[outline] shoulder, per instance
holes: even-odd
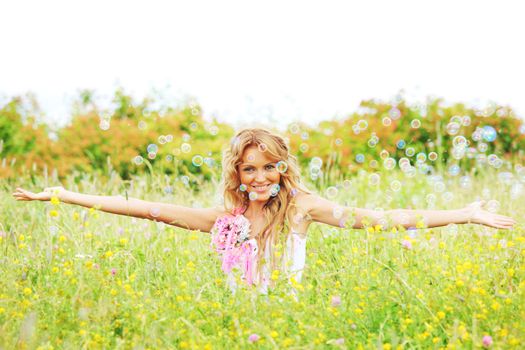
[[[300,191],[294,197],[294,203],[295,205],[300,211],[308,213],[309,212],[314,208],[320,199],[318,195],[311,193],[304,192]]]

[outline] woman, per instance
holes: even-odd
[[[12,195],[18,200],[28,201],[35,200],[48,201],[52,199],[87,207],[94,207],[106,212],[158,221],[188,229],[212,233],[212,242],[223,261],[222,268],[232,277],[232,270],[240,270],[243,279],[249,284],[256,284],[265,290],[269,282],[269,272],[280,266],[288,269],[299,282],[305,261],[306,234],[311,223],[318,222],[340,227],[350,226],[361,228],[367,225],[380,225],[385,229],[400,225],[406,228],[415,226],[422,221],[427,228],[452,224],[476,223],[501,229],[510,229],[516,222],[511,218],[482,210],[482,203],[476,202],[462,209],[452,210],[409,210],[401,209],[382,211],[344,207],[311,193],[301,185],[299,170],[295,156],[291,155],[283,138],[264,129],[244,129],[237,134],[224,154],[222,163],[223,173],[224,208],[199,209],[170,204],[150,202],[117,196],[97,196],[71,192],[59,187],[49,188],[36,194],[18,187]],[[274,247],[285,246],[285,253],[273,252]],[[235,283],[231,277],[230,284],[234,289]],[[258,264],[264,257],[265,263]]]

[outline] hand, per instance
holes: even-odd
[[[16,188],[15,192],[12,194],[15,199],[19,201],[32,201],[34,200],[47,201],[51,200],[52,197],[56,197],[61,198],[61,194],[65,193],[67,191],[62,187],[51,187],[43,189],[45,191],[39,193],[35,193],[25,190],[21,188]]]
[[[479,201],[469,204],[465,209],[467,216],[467,222],[472,223],[479,224],[501,229],[511,229],[516,222],[513,218],[507,216],[495,214],[483,209],[484,204],[485,206],[485,201]]]

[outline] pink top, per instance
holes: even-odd
[[[246,208],[237,208],[232,211],[232,214],[228,214],[217,219],[211,231],[212,237],[211,245],[219,254],[222,259],[222,269],[228,276],[228,281],[233,292],[236,288],[236,283],[233,274],[233,269],[239,269],[241,273],[241,278],[249,285],[260,285],[262,292],[267,292],[269,277],[270,273],[268,265],[263,267],[263,276],[256,276],[257,270],[257,259],[258,245],[256,239],[248,239],[250,231],[250,222],[243,214]],[[294,232],[287,238],[287,246],[284,264],[296,281],[300,282],[305,264],[306,250],[306,238],[302,238],[300,234]],[[269,261],[269,249],[268,245],[265,254],[265,260]]]

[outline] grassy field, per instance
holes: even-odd
[[[523,179],[499,180],[495,172],[471,178],[470,184],[458,177],[406,177],[402,172],[384,172],[377,186],[370,184],[371,179],[367,173],[331,184],[336,190],[323,185],[318,192],[344,204],[373,208],[458,208],[478,198],[490,200],[491,209],[514,217],[520,224],[513,230],[501,231],[474,225],[452,225],[438,229],[410,230],[403,232],[343,229],[313,225],[308,236],[306,268],[301,285],[295,284],[299,299],[293,297],[290,284],[282,274],[272,273],[278,285],[265,296],[246,289],[231,295],[207,233],[192,232],[149,221],[111,215],[88,209],[63,204],[14,202],[10,195],[16,184],[0,181],[0,349],[216,349],[259,348],[332,349],[481,348],[523,348],[525,340],[525,234],[522,217],[525,212],[523,194],[511,189]],[[94,194],[126,194],[132,197],[197,206],[214,206],[220,199],[214,183],[196,183],[191,188],[177,178],[145,175],[126,182],[114,176],[109,180],[87,176],[75,182],[69,180],[62,183],[66,189]],[[55,180],[39,177],[16,183],[34,191],[59,184]]]

